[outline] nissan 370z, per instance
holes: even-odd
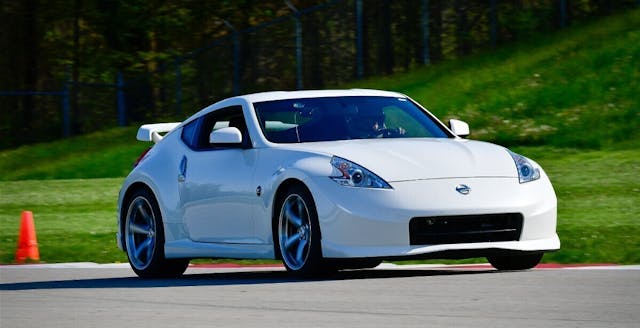
[[[347,269],[376,267],[383,260],[484,257],[498,270],[521,270],[536,267],[545,252],[558,250],[561,244],[556,231],[556,196],[547,175],[537,163],[498,145],[466,139],[470,128],[464,121],[450,120],[446,126],[423,107],[402,93],[372,90],[325,90],[319,91],[266,92],[229,98],[208,106],[181,123],[157,123],[140,126],[138,140],[153,142],[153,146],[141,156],[123,184],[118,201],[118,245],[127,255],[131,266],[139,277],[171,277],[183,274],[190,260],[198,258],[281,259],[287,270],[300,276]]]

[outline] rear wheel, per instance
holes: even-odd
[[[162,220],[158,204],[154,196],[147,189],[141,189],[134,192],[130,198],[126,206],[127,209],[123,232],[124,233],[126,253],[130,264],[135,273],[140,277],[145,278],[152,278],[175,277],[182,275],[188,266],[189,261],[185,259],[173,259],[169,260],[164,257],[164,233]]]
[[[277,240],[277,249],[287,270],[293,273],[304,275],[310,275],[318,273],[322,263],[321,244],[320,232],[317,214],[314,202],[310,192],[303,186],[299,185],[294,185],[287,190],[279,203],[276,234]]]
[[[534,267],[539,264],[543,256],[543,253],[537,253],[533,254],[515,255],[493,256],[487,257],[487,259],[491,265],[495,268],[499,270],[525,270],[530,269]]]

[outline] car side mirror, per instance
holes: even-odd
[[[449,122],[449,126],[452,132],[456,135],[463,138],[469,136],[470,132],[469,126],[466,122],[454,119],[450,119]]]
[[[239,129],[232,127],[225,127],[212,131],[209,137],[210,144],[222,144],[226,145],[237,144],[242,144],[242,135]]]

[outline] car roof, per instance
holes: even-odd
[[[313,90],[291,91],[273,91],[256,93],[231,97],[217,102],[202,109],[191,116],[182,122],[183,125],[211,112],[231,104],[237,104],[239,99],[243,103],[253,103],[280,100],[307,98],[335,97],[356,96],[367,96],[396,97],[407,98],[407,96],[398,92],[368,89],[336,89],[334,90]]]
[[[343,90],[314,90],[292,91],[278,91],[264,92],[245,95],[237,97],[243,98],[252,103],[268,101],[289,99],[306,98],[329,97],[356,96],[374,96],[397,97],[407,97],[400,93],[389,91],[385,91],[369,89],[345,89]]]

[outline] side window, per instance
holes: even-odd
[[[202,119],[197,119],[183,126],[182,133],[181,137],[184,143],[191,148],[197,148],[197,142],[196,133],[198,125],[201,120]]]
[[[249,148],[251,144],[244,117],[241,106],[232,106],[226,108],[220,109],[210,113],[201,118],[201,123],[194,138],[195,144],[194,148],[203,150],[206,149],[214,149],[218,147],[209,143],[209,137],[212,131],[227,127],[235,127],[239,129],[242,135],[243,140],[242,145],[238,145],[239,148]]]

